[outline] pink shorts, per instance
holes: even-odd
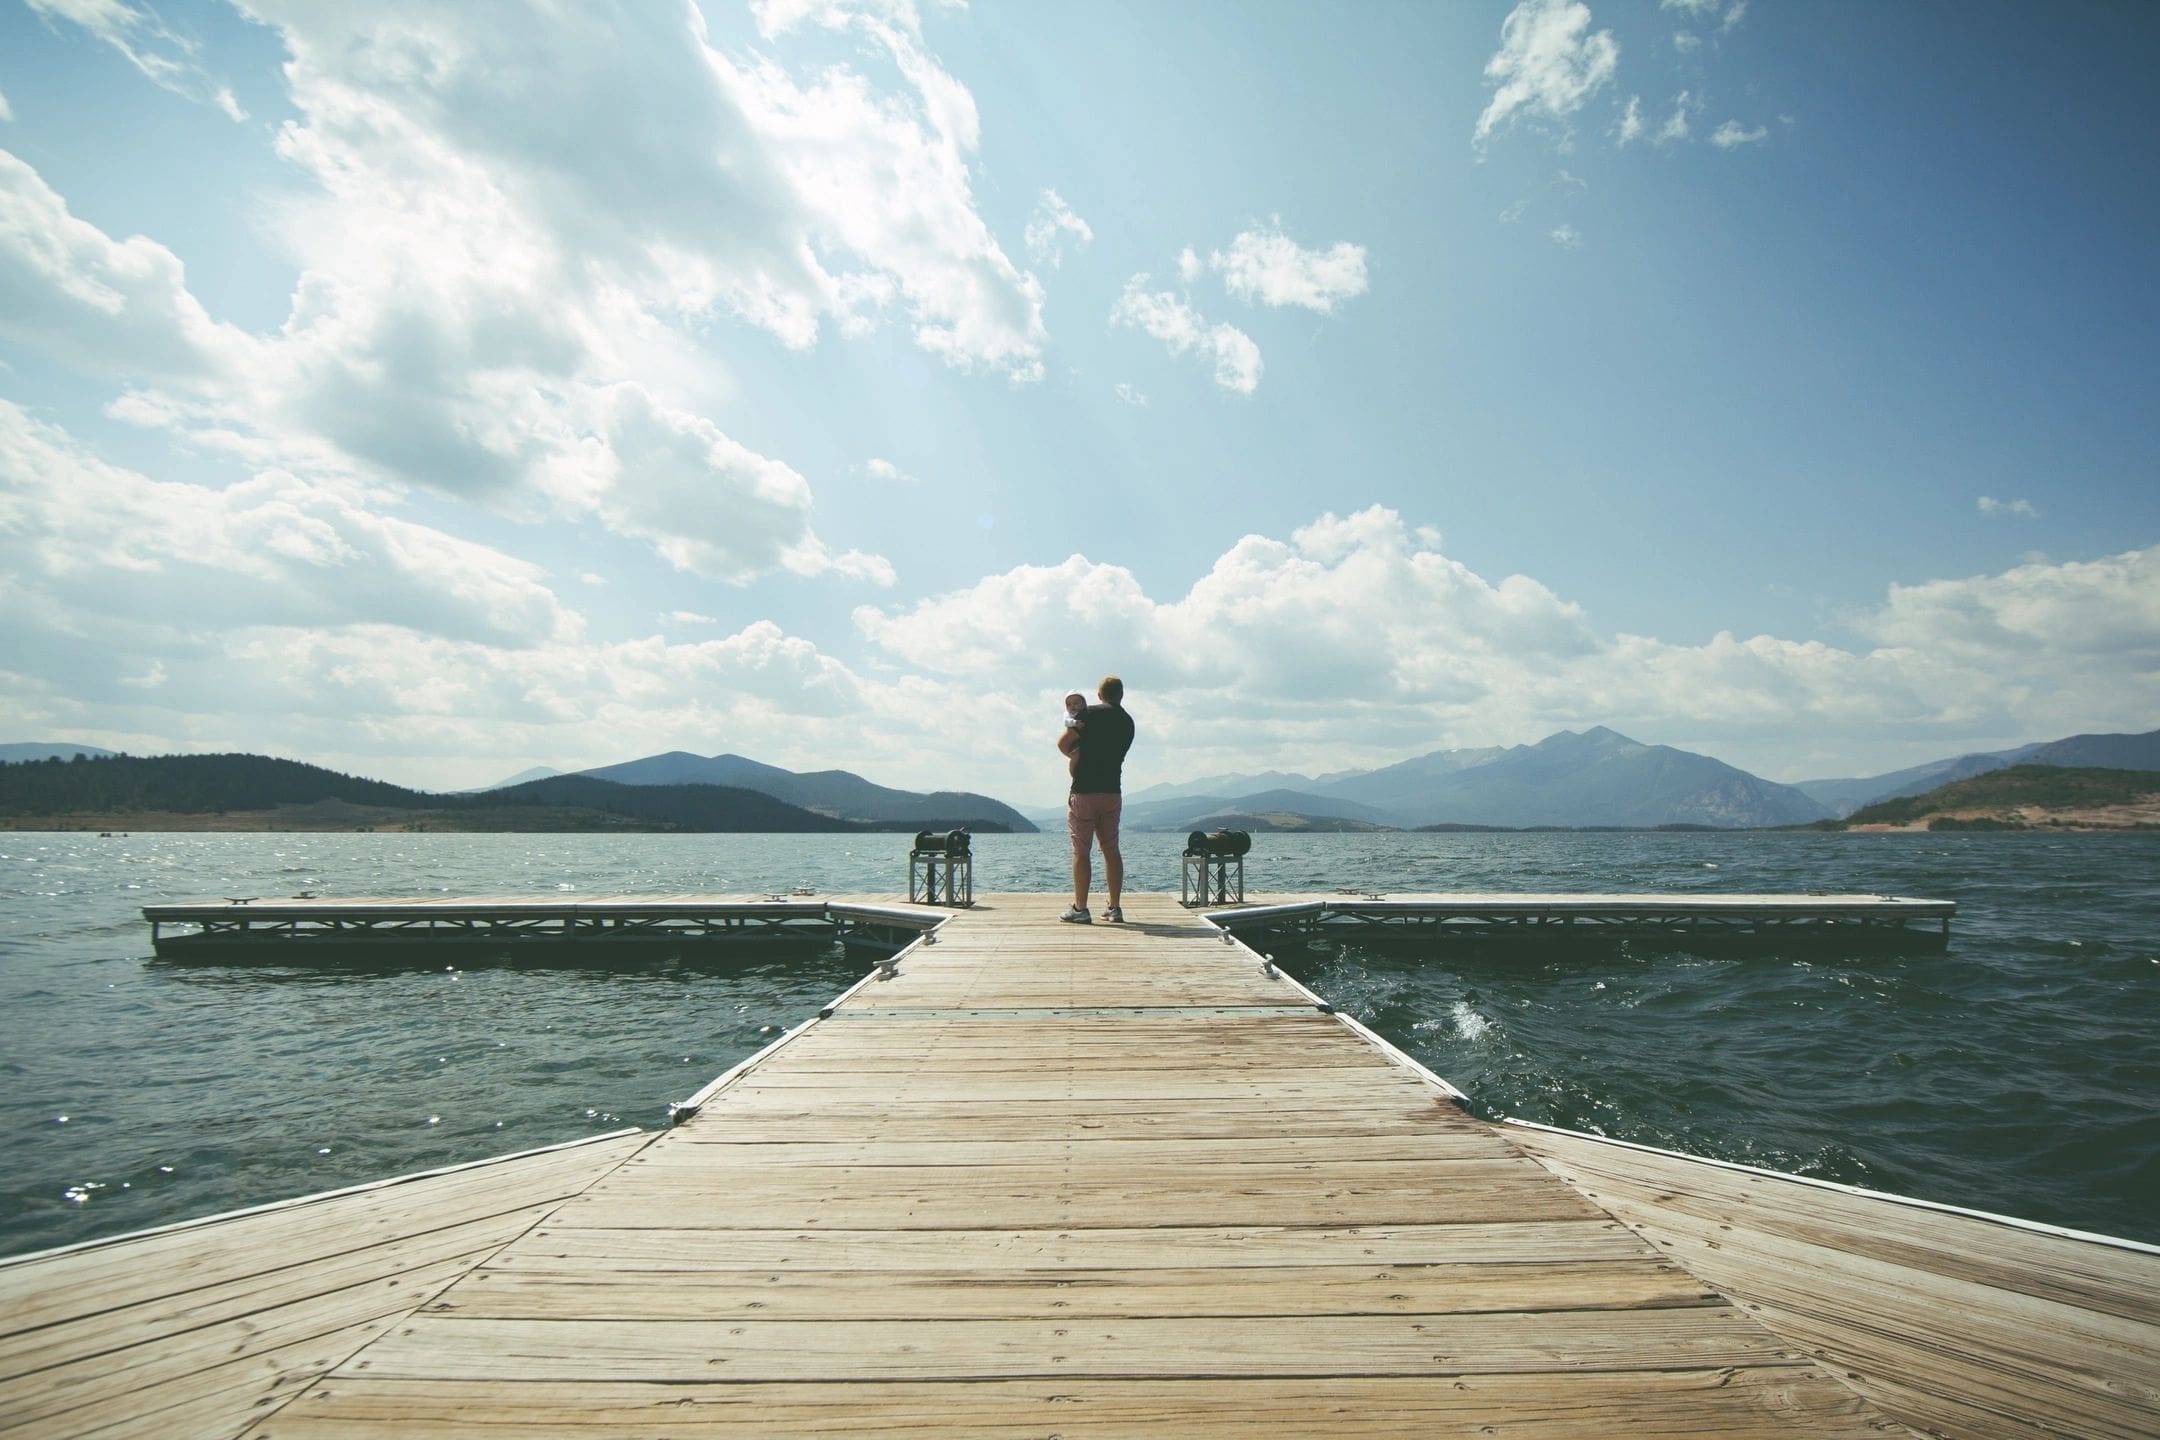
[[[1122,798],[1121,793],[1071,793],[1068,802],[1068,826],[1075,855],[1090,855],[1093,842],[1099,838],[1106,851],[1118,846]]]

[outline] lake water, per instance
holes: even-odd
[[[1961,907],[1947,954],[1694,954],[1646,946],[1590,955],[1516,946],[1465,954],[1341,943],[1276,955],[1288,970],[1468,1092],[1478,1109],[2075,1227],[2160,1242],[2160,837],[1831,834],[1258,835],[1247,875],[1254,890],[1854,891],[1954,899]],[[522,970],[486,965],[343,971],[156,963],[140,905],[234,895],[533,894],[904,890],[906,836],[160,835],[0,834],[0,1253],[22,1252],[615,1129],[665,1124],[665,1107],[815,1011],[866,968],[837,949],[718,959],[670,957]],[[977,837],[977,891],[1055,891],[1068,865],[1062,835]],[[1132,888],[1176,890],[1182,835],[1127,836]]]

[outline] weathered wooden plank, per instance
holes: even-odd
[[[1620,1203],[1654,1193],[1658,1207],[1750,1231],[1772,1232],[1826,1248],[2150,1322],[2160,1322],[2160,1255],[1798,1183],[1793,1181],[1514,1126],[1507,1133],[1528,1152],[1545,1158],[1587,1192]]]
[[[1487,1130],[1411,1132],[1377,1135],[1271,1135],[1237,1139],[1103,1139],[1088,1135],[1058,1139],[944,1140],[850,1139],[752,1142],[733,1138],[723,1128],[702,1139],[687,1131],[680,1142],[657,1148],[629,1162],[628,1171],[682,1167],[708,1169],[881,1166],[994,1166],[1075,1163],[1127,1165],[1181,1161],[1203,1166],[1222,1164],[1357,1164],[1379,1161],[1507,1157],[1512,1153],[1506,1142]]]
[[[1826,1377],[1785,1367],[1718,1371],[1466,1376],[1437,1381],[1384,1378],[1345,1380],[1250,1378],[1231,1381],[1040,1381],[819,1385],[464,1382],[350,1378],[327,1381],[246,1440],[377,1440],[386,1433],[442,1440],[589,1440],[596,1436],[633,1435],[660,1440],[827,1435],[1003,1440],[1060,1435],[1072,1440],[1247,1440],[1264,1430],[1291,1437],[1326,1435],[1345,1440],[1398,1440],[1399,1436],[1507,1434],[1513,1440],[1608,1440],[1617,1435],[1733,1440],[1801,1434],[1826,1440],[1875,1440],[1904,1433]]]
[[[1609,1311],[1459,1316],[1321,1316],[1176,1319],[820,1321],[514,1321],[415,1315],[334,1374],[393,1378],[695,1381],[712,1379],[818,1381],[1071,1375],[1176,1378],[1285,1375],[1439,1375],[1684,1369],[1805,1363],[1729,1306],[1631,1310],[1622,1321]]]
[[[1572,1262],[1653,1259],[1656,1252],[1629,1230],[1604,1216],[1591,1220],[1364,1226],[1239,1226],[924,1230],[862,1229],[812,1231],[763,1228],[654,1230],[613,1228],[604,1214],[592,1214],[588,1226],[552,1219],[490,1262],[489,1269],[603,1272],[768,1269],[920,1270],[944,1267],[971,1268],[1001,1285],[1013,1270],[1278,1265]]]
[[[256,1275],[278,1267],[374,1247],[402,1238],[511,1212],[571,1195],[655,1138],[642,1134],[412,1180],[97,1246],[0,1265],[0,1333],[11,1333]]]
[[[1192,1098],[1172,1108],[1155,1101],[1100,1097],[1084,1100],[912,1100],[881,1096],[819,1098],[729,1087],[718,1093],[691,1125],[714,1135],[748,1125],[794,1122],[793,1140],[814,1132],[833,1138],[987,1136],[1000,1121],[1018,1122],[1020,1138],[1049,1138],[1068,1128],[1102,1127],[1106,1136],[1117,1134],[1121,1121],[1134,1136],[1255,1137],[1273,1134],[1368,1134],[1435,1131],[1476,1123],[1440,1096],[1416,1097],[1407,1092],[1386,1103],[1285,1108],[1265,1097]]]
[[[42,1417],[25,1430],[42,1440],[146,1440],[231,1436],[320,1380],[338,1363],[395,1324],[394,1315],[243,1356],[160,1383],[101,1391],[69,1411]]]
[[[70,1412],[89,1411],[115,1394],[152,1391],[204,1371],[221,1370],[235,1361],[258,1360],[255,1372],[284,1369],[286,1362],[271,1358],[298,1346],[304,1353],[319,1354],[316,1342],[374,1321],[403,1316],[471,1268],[470,1259],[458,1258],[211,1324],[118,1351],[93,1355],[0,1381],[0,1429],[35,1426],[39,1430],[64,1428]],[[242,1383],[243,1371],[227,1375],[233,1383]],[[136,1413],[123,1409],[114,1418]]]
[[[357,1251],[338,1252],[321,1259],[303,1259],[221,1284],[159,1296],[58,1323],[19,1331],[0,1339],[0,1381],[38,1370],[186,1335],[213,1323],[245,1317],[376,1280],[386,1280],[460,1259],[472,1266],[536,1223],[551,1211],[553,1202],[399,1239]]]
[[[1164,1102],[1244,1098],[1271,1103],[1284,1111],[1310,1105],[1350,1107],[1416,1099],[1434,1093],[1413,1075],[1383,1073],[1368,1078],[1355,1071],[1305,1072],[1317,1079],[1279,1079],[1256,1072],[1248,1076],[1211,1075],[1204,1072],[1158,1070],[1120,1074],[978,1075],[917,1074],[892,1077],[877,1087],[883,1100],[893,1104],[994,1098],[1002,1101],[1115,1099]],[[752,1072],[728,1088],[731,1096],[746,1098],[763,1093],[809,1092],[804,1098],[826,1092],[857,1099],[865,1088],[861,1081],[837,1083],[828,1073],[803,1077],[771,1065]]]
[[[1263,1266],[1018,1272],[989,1283],[975,1270],[895,1271],[685,1270],[681,1271],[483,1270],[475,1273],[422,1311],[478,1319],[712,1320],[739,1316],[764,1320],[931,1319],[1459,1314],[1660,1307],[1719,1303],[1716,1293],[1678,1267],[1646,1259],[1611,1262],[1373,1266]]]
[[[622,1228],[724,1228],[754,1220],[760,1227],[1007,1228],[1049,1223],[1067,1226],[1322,1224],[1343,1225],[1597,1218],[1604,1214],[1575,1192],[1524,1171],[1525,1161],[1469,1161],[1357,1166],[1356,1173],[1303,1173],[1256,1166],[1219,1167],[1207,1172],[1155,1173],[1136,1167],[1126,1174],[1050,1173],[1031,1175],[1007,1166],[977,1172],[891,1168],[820,1172],[748,1171],[725,1183],[666,1183],[657,1171],[567,1200],[559,1213],[565,1224],[592,1223],[599,1216]]]
[[[2070,1276],[2116,1260],[2118,1287],[2156,1256],[1962,1217],[1572,1138],[1532,1135],[1527,1141],[1588,1183],[1662,1248],[1735,1297],[1772,1329],[1827,1360],[1890,1413],[1920,1427],[1963,1435],[2006,1436],[2050,1432],[2126,1437],[2150,1435],[2160,1410],[2160,1297],[2148,1292],[2142,1317],[2118,1313],[2129,1305],[2098,1307]],[[1998,1241],[2004,1250],[2053,1251],[2059,1258],[2058,1275],[2036,1286],[2026,1264],[1990,1263]],[[1848,1234],[1858,1204],[1882,1211],[1881,1233]]]

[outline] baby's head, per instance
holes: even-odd
[[[1065,707],[1068,715],[1077,716],[1081,714],[1086,707],[1086,699],[1080,692],[1071,692],[1065,698]]]

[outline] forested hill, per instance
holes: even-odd
[[[186,814],[268,809],[334,799],[356,805],[403,809],[441,809],[447,799],[302,763],[248,754],[214,754],[149,757],[118,755],[0,765],[0,814],[33,816],[90,813],[168,812]]]
[[[695,832],[861,832],[918,827],[836,820],[750,790],[713,785],[624,786],[580,776],[556,776],[498,790],[471,794],[428,794],[299,762],[242,754],[147,757],[116,756],[0,764],[0,818],[15,822],[90,816],[125,825],[134,817],[172,817],[184,829],[187,817],[265,815],[335,804],[358,811],[349,820],[393,826],[424,823],[431,829],[570,831],[605,829]],[[933,828],[1004,829],[963,814]]]
[[[2029,807],[2049,812],[2081,812],[2148,801],[2160,790],[2160,772],[2035,764],[2020,764],[1950,783],[1921,794],[1884,801],[1854,812],[1841,823],[1846,826],[1907,825],[1928,816],[1964,812],[2011,812]]]

